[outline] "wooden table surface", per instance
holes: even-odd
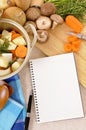
[[[35,120],[35,116],[34,103],[32,103],[31,116],[30,125],[29,130],[86,130],[86,117],[79,119],[74,119],[62,121],[58,121],[47,123],[37,124]],[[21,81],[24,94],[25,100],[26,100],[26,104],[27,104],[29,95],[32,88],[31,86],[31,82],[29,68],[29,63],[26,64],[26,65],[20,73],[19,73]],[[85,88],[81,86],[80,87],[82,99],[84,110],[85,116],[86,114],[86,88]],[[45,56],[40,50],[35,47],[32,52],[31,55],[30,59],[33,58],[45,57]]]

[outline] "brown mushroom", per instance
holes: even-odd
[[[34,21],[41,15],[40,10],[39,8],[32,7],[30,8],[26,11],[26,16],[28,20],[30,20]]]
[[[38,42],[43,43],[47,41],[49,36],[48,31],[44,30],[37,30],[38,38]]]
[[[56,12],[56,8],[54,4],[50,2],[48,2],[44,3],[41,7],[41,14],[45,16],[49,16],[55,13]]]
[[[52,27],[53,30],[58,24],[63,24],[64,20],[63,19],[60,15],[54,14],[50,16],[50,18],[53,22]]]
[[[41,16],[36,20],[37,28],[39,29],[43,29],[41,30],[45,29],[46,30],[50,28],[51,26],[51,22],[50,18],[49,18],[45,16]]]

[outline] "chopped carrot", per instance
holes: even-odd
[[[18,37],[22,35],[18,33],[14,33],[12,36],[12,40],[13,40]]]
[[[78,38],[75,36],[68,36],[68,41],[71,42],[76,41]]]
[[[76,32],[78,33],[82,31],[83,27],[83,25],[77,18],[72,15],[68,15],[68,17],[67,15],[65,21],[68,26]]]
[[[26,47],[22,45],[21,45],[17,47],[15,51],[15,55],[18,57],[23,58],[26,56],[27,52],[27,47]]]
[[[15,30],[13,30],[11,31],[12,35],[16,33]]]
[[[71,52],[72,50],[72,45],[70,43],[66,43],[65,45],[64,43],[64,48],[65,52]]]
[[[74,45],[72,45],[72,48],[73,52],[77,52],[79,49],[79,47],[77,47]]]
[[[80,45],[81,44],[81,40],[80,39],[76,39],[78,40],[72,42],[72,44]]]
[[[73,52],[77,52],[80,48],[80,46],[79,42],[76,42],[76,41],[72,43],[72,48]]]

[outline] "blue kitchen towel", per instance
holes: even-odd
[[[19,75],[16,75],[6,80],[6,82],[7,82],[13,87],[14,91],[14,92],[11,97],[13,99],[19,103],[23,105],[23,109],[21,113],[17,119],[12,129],[10,130],[24,130],[25,124],[26,111],[26,107],[23,93],[20,79]]]
[[[9,98],[7,103],[5,107],[3,107],[5,108],[0,111],[0,130],[11,130],[11,129],[15,122],[21,112],[23,108],[23,105],[20,104],[14,100],[10,98]]]

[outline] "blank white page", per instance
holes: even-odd
[[[35,101],[36,117],[38,122],[45,122],[61,120],[68,119],[84,117],[82,103],[81,98],[79,85],[77,75],[74,57],[73,53],[67,53],[69,54],[64,54],[48,57],[43,58],[35,59],[30,60],[30,65],[32,81],[34,97]]]

